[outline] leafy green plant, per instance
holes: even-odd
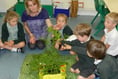
[[[54,48],[54,43],[55,45],[56,40],[60,39],[61,35],[60,34],[57,30],[53,30],[52,26],[51,28],[50,26],[48,29],[49,34],[46,40],[45,39],[46,43],[46,47],[42,53],[40,55],[35,57],[37,59],[35,61],[31,61],[33,62],[29,65],[32,67],[30,67],[32,72],[31,73],[32,75],[33,71],[36,72],[40,72],[42,76],[43,75],[50,74],[55,74],[60,73],[60,66],[66,64],[66,62],[64,62],[60,59],[61,57],[61,56],[58,51],[58,50]],[[54,37],[51,37],[51,35],[54,35]]]
[[[40,68],[40,66],[39,66],[42,62],[42,65],[45,60],[45,63],[47,59],[47,62],[49,58],[46,59],[45,57],[47,56],[47,52],[46,54],[28,54],[25,58],[23,64],[21,68],[19,79],[41,79],[43,78],[39,78],[39,71],[41,71]],[[55,58],[57,57],[54,58],[56,62],[57,61],[59,60],[61,64],[65,64],[66,62],[66,76],[67,74],[66,79],[76,79],[77,74],[76,76],[75,74],[70,72],[70,70],[69,70],[71,66],[75,61],[75,56],[69,55],[59,55],[57,59]],[[45,73],[43,74],[44,73],[40,74],[40,76],[44,76]],[[48,65],[47,69],[49,67]],[[44,53],[46,52],[41,52]],[[44,56],[44,60],[43,58]],[[48,63],[50,63],[49,61]],[[43,70],[42,72],[44,72]],[[55,77],[54,79],[56,79]],[[52,58],[53,59],[53,56]]]
[[[61,38],[61,35],[58,30],[54,30],[53,27],[48,27],[48,31],[49,33],[47,43],[49,43],[53,45],[54,45],[57,40]],[[49,41],[50,41],[51,42],[49,42]],[[47,44],[47,45],[48,45],[49,44]]]

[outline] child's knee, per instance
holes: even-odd
[[[70,71],[74,73],[78,73],[76,74],[80,73],[79,69],[78,68],[76,69],[70,68]]]
[[[71,56],[72,55],[76,55],[77,54],[73,51],[70,51]]]
[[[25,42],[21,42],[21,46],[24,47],[25,47],[26,43]]]
[[[3,47],[4,44],[3,44],[1,40],[0,41],[0,48]]]
[[[76,71],[72,68],[70,68],[70,71],[74,73]]]

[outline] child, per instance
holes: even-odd
[[[77,25],[74,31],[75,36],[76,34],[77,39],[72,41],[67,41],[61,40],[63,41],[58,41],[55,46],[55,48],[59,49],[59,45],[61,44],[60,50],[70,50],[71,52],[69,53],[74,54],[76,53],[77,54],[79,59],[76,63],[72,65],[71,72],[78,73],[79,73],[78,79],[93,79],[94,77],[92,74],[94,71],[95,70],[94,59],[90,57],[88,57],[86,50],[86,46],[88,42],[89,40],[90,42],[91,37],[90,35],[91,31],[91,27],[87,24],[82,23],[78,25]]]
[[[24,30],[22,24],[18,22],[19,17],[17,13],[13,11],[9,11],[6,15],[5,17],[4,24],[2,26],[2,32],[0,44],[1,46],[0,47],[6,49],[17,52],[23,52],[22,48],[25,46],[25,35]]]
[[[99,74],[100,78],[101,79],[118,79],[118,65],[116,61],[116,58],[110,55],[107,55],[106,52],[106,47],[103,42],[96,40],[92,40],[88,42],[90,43],[87,44],[87,52],[88,56],[95,58],[95,63],[97,66],[97,70]]]
[[[107,50],[107,54],[118,57],[118,41],[117,43],[118,37],[118,32],[116,28],[116,26],[118,23],[118,13],[112,12],[108,14],[107,14],[105,18],[105,23],[104,21],[105,29],[104,30],[105,34],[102,38],[101,40],[103,41],[108,49]]]
[[[56,23],[57,23],[54,27],[55,30],[59,30],[60,34],[61,34],[61,38],[65,39],[69,36],[73,34],[73,32],[69,26],[67,24],[67,16],[64,14],[58,14],[56,18]]]

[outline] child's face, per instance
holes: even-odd
[[[117,23],[115,23],[109,19],[107,18],[106,17],[104,24],[106,29],[111,29],[115,28],[116,24]]]
[[[7,22],[11,25],[9,26],[16,26],[18,21],[18,18],[14,18],[10,20]]]
[[[77,39],[81,42],[86,42],[88,40],[88,36],[86,35],[83,36],[77,35]]]
[[[30,11],[34,13],[38,11],[38,5],[37,4],[32,2],[33,1],[28,1],[28,7]]]
[[[66,25],[66,21],[64,17],[58,17],[57,20],[57,25],[60,25],[61,28],[65,26]]]

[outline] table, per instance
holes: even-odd
[[[118,14],[118,0],[104,0],[105,3],[108,8],[109,8],[110,12],[117,12]]]

